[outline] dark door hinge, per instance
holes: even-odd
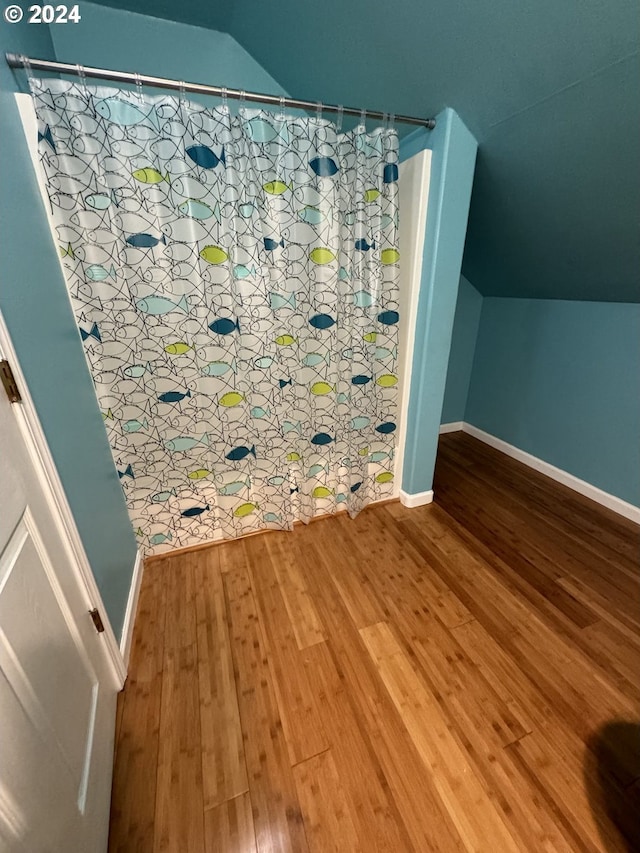
[[[0,362],[0,378],[10,403],[14,403],[21,402],[22,398],[14,377],[11,367],[8,361],[3,358]]]
[[[90,615],[97,632],[100,633],[104,632],[105,628],[99,612],[96,608],[89,611],[89,615]]]

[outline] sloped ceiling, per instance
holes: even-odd
[[[455,109],[480,142],[463,272],[483,295],[640,302],[640,25],[637,0],[486,0],[396,0],[392,3],[375,0],[238,0],[206,4],[199,0],[170,4],[165,0],[111,0],[107,4],[228,32],[293,96],[409,114],[434,115],[447,105]]]

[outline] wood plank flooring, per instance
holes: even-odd
[[[369,508],[353,520],[343,515],[297,527],[293,533],[268,533],[147,562],[135,626],[129,677],[119,705],[109,853],[274,853],[478,851],[583,851],[640,851],[640,662],[639,531],[635,525],[460,432],[441,436],[432,506],[409,510],[394,502]]]

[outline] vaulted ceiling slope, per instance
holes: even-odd
[[[293,96],[428,116],[449,105],[458,112],[480,143],[463,272],[483,295],[640,302],[640,162],[638,140],[640,125],[640,24],[637,0],[537,0],[525,4],[506,0],[396,0],[392,3],[373,0],[237,0],[216,3],[188,0],[173,5],[164,0],[108,0],[108,4],[228,32]]]

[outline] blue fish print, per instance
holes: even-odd
[[[190,436],[181,436],[165,441],[165,445],[169,450],[179,452],[186,452],[201,444],[202,445],[208,446],[209,442],[209,436],[205,433],[202,437],[198,438]]]
[[[290,432],[294,432],[301,433],[301,425],[300,421],[293,422],[291,421],[285,421],[282,428],[285,435]]]
[[[118,475],[121,480],[125,476],[135,480],[135,477],[131,463],[122,471],[118,471]]]
[[[140,311],[155,316],[161,316],[167,314],[172,311],[180,310],[187,314],[189,313],[189,306],[185,295],[176,303],[162,296],[154,295],[137,301],[135,304]]]
[[[299,212],[299,218],[308,224],[313,225],[319,224],[324,218],[324,213],[319,208],[312,206],[307,206]]]
[[[100,116],[113,123],[123,127],[130,127],[148,121],[159,131],[159,123],[154,109],[149,107],[143,109],[129,102],[118,97],[109,97],[98,102],[95,106],[95,110]]]
[[[324,432],[320,432],[315,435],[311,438],[311,443],[318,446],[323,446],[329,444],[333,441],[333,437],[328,433]]]
[[[56,154],[56,148],[51,131],[50,125],[46,125],[43,132],[38,131],[38,142],[45,140]]]
[[[255,142],[262,144],[270,142],[278,138],[286,145],[289,141],[289,135],[286,123],[284,122],[277,126],[271,122],[259,117],[255,117],[246,122],[246,126],[249,137]]]
[[[151,545],[159,545],[172,540],[172,533],[157,533],[150,536],[149,541]]]
[[[340,169],[333,158],[326,156],[320,156],[314,158],[309,161],[309,165],[315,174],[319,177],[333,177]]]
[[[312,367],[324,362],[329,364],[331,360],[331,356],[328,352],[324,354],[318,353],[309,353],[302,359],[302,363],[306,366]]]
[[[383,172],[383,182],[386,184],[397,182],[399,175],[398,165],[394,163],[390,163],[385,166]]]
[[[355,241],[355,247],[357,250],[365,252],[376,248],[375,242],[368,243],[366,239],[362,238]]]
[[[285,295],[274,292],[269,293],[270,304],[271,310],[277,310],[284,307],[296,308],[296,296],[295,292]]]
[[[327,314],[319,314],[314,316],[309,320],[309,324],[315,328],[321,330],[325,330],[331,327],[336,323],[335,319],[331,315]]]
[[[272,523],[277,523],[281,521],[281,515],[271,512],[266,512],[263,517],[265,522]]]
[[[392,422],[385,422],[375,427],[376,431],[382,434],[389,434],[393,433],[396,429],[396,424]]]
[[[160,237],[155,237],[154,235],[147,233],[136,233],[125,239],[127,243],[136,248],[152,248],[156,246],[160,243],[166,244],[166,239],[164,234]]]
[[[225,458],[232,461],[240,461],[247,457],[250,453],[256,459],[256,449],[254,444],[252,447],[243,446],[239,446],[230,451]]]
[[[292,386],[292,381],[290,378],[287,380],[279,379],[279,386],[281,389],[288,385]]]
[[[219,164],[226,165],[225,147],[223,146],[219,157],[208,147],[203,145],[193,145],[186,149],[187,156],[197,165],[206,169],[215,169]]]
[[[385,325],[394,325],[398,323],[399,319],[399,313],[393,310],[389,310],[380,313],[377,318],[379,322]]]
[[[208,504],[204,507],[197,506],[191,507],[181,512],[181,516],[189,518],[198,516],[207,511],[210,510],[210,506]]]
[[[361,487],[362,483],[361,481],[357,482],[350,487],[350,491],[353,493],[357,492],[360,487]]]
[[[191,397],[191,392],[188,390],[184,393],[177,391],[172,391],[161,394],[158,398],[160,402],[171,403],[178,402],[188,397]]]
[[[283,238],[278,241],[272,238],[265,237],[267,238],[263,238],[263,242],[265,250],[269,251],[273,251],[279,247],[285,248],[285,242]]]
[[[93,281],[99,282],[109,277],[116,279],[116,272],[113,263],[108,271],[103,265],[93,264],[87,268],[85,275]]]
[[[266,417],[270,415],[270,410],[262,407],[255,407],[250,410],[250,414],[254,417],[259,419]]]
[[[361,386],[366,384],[371,381],[372,377],[361,374],[356,376],[352,377],[352,384]]]
[[[359,430],[364,428],[368,426],[371,420],[368,416],[359,416],[352,419],[351,424],[351,428],[355,430]]]
[[[177,492],[175,488],[174,489],[162,491],[155,494],[151,496],[152,502],[156,503],[160,503],[164,502],[168,500],[173,496],[177,496]]]
[[[241,280],[250,276],[255,275],[257,270],[255,265],[248,267],[245,265],[239,264],[234,267],[233,273],[235,278]]]
[[[80,326],[80,333],[82,341],[84,341],[91,337],[101,343],[101,336],[98,325],[94,322],[90,330],[88,332]]]
[[[223,335],[227,335],[235,331],[240,332],[239,320],[234,321],[228,318],[220,318],[209,324],[209,329],[217,334]]]

